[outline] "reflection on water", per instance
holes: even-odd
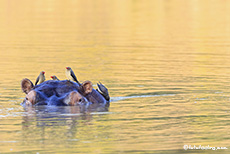
[[[79,109],[75,107],[35,107],[37,108],[32,108],[27,110],[25,116],[23,116],[22,125],[22,133],[24,133],[23,137],[27,137],[30,138],[34,135],[37,134],[42,140],[46,140],[45,132],[48,128],[48,130],[54,128],[54,130],[50,130],[53,131],[55,135],[57,132],[56,138],[63,140],[64,139],[74,138],[76,134],[76,130],[77,126],[80,121],[84,121],[85,124],[90,123],[91,119],[92,119],[92,115],[88,114],[80,114]],[[55,132],[55,126],[62,130],[61,132],[59,131]],[[35,131],[42,130],[42,134],[38,132]]]
[[[22,0],[18,1],[1,0],[0,5],[0,115],[1,122],[0,127],[0,152],[5,153],[11,152],[20,153],[125,153],[131,152],[138,153],[220,153],[227,154],[230,150],[183,150],[184,145],[220,146],[230,148],[229,122],[230,118],[229,104],[230,88],[229,84],[230,74],[230,45],[230,16],[230,1],[189,0],[149,1],[118,0],[80,1],[47,1],[43,0],[35,1]],[[112,101],[108,112],[89,112],[81,115],[76,108],[34,108],[25,111],[20,105],[24,97],[20,89],[20,80],[26,77],[34,81],[41,70],[45,70],[47,80],[52,75],[56,75],[61,79],[65,79],[65,66],[71,66],[80,81],[90,80],[95,84],[100,80],[108,87]]]

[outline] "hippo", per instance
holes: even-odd
[[[81,84],[68,80],[49,80],[35,86],[33,84],[29,79],[25,78],[24,78],[21,83],[21,87],[22,91],[27,95],[21,104],[21,105],[25,107],[26,106],[38,106],[42,105],[55,106],[78,106],[82,109],[84,110],[90,107],[95,106],[106,107],[108,108],[110,103],[110,99],[107,88],[103,85],[102,84],[98,84],[98,88],[104,90],[104,94],[100,91],[94,89],[91,81],[85,81]]]

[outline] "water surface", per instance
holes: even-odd
[[[230,77],[230,1],[225,1],[192,0],[188,1],[179,0],[163,1],[154,0],[150,1],[119,0],[79,1],[47,1],[43,0],[35,1],[24,0],[16,1],[1,0],[0,5],[0,118],[0,153],[132,153],[172,153],[176,154],[191,153],[229,153],[230,144],[230,109],[230,87],[229,83]],[[25,77],[34,81],[41,70],[45,71],[47,80],[52,75],[56,75],[61,79],[65,79],[65,66],[71,66],[81,82],[88,80],[92,81],[95,86],[99,80],[108,87],[112,101],[108,112],[95,112],[83,114],[71,107],[55,108],[57,107],[23,109],[20,104],[25,96],[20,89],[20,81]],[[184,145],[227,147],[229,150],[183,150]]]

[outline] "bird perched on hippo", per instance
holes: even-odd
[[[66,76],[69,80],[74,81],[78,83],[80,86],[80,83],[77,79],[77,78],[74,73],[72,69],[70,67],[66,67]]]
[[[35,82],[35,85],[39,84],[45,81],[45,74],[44,76],[45,72],[43,71],[41,71]]]
[[[59,79],[54,75],[50,77],[54,80],[58,80],[59,82]]]
[[[109,94],[107,89],[103,84],[98,84],[98,90],[94,89],[91,81],[85,81],[82,83],[79,82],[70,67],[66,67],[66,74],[69,80],[58,80],[60,79],[44,81],[45,77],[43,71],[39,75],[35,85],[34,85],[30,79],[24,78],[21,83],[21,87],[22,91],[26,94],[26,96],[22,103],[23,106],[33,106],[46,105],[53,106],[51,105],[58,106],[78,106],[82,108],[86,109],[92,106],[109,107],[110,100],[109,99]]]

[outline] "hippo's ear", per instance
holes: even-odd
[[[34,85],[33,84],[29,79],[25,78],[21,81],[21,87],[23,92],[27,94],[33,89]]]
[[[92,92],[93,86],[91,81],[84,81],[81,86],[81,89],[84,91],[81,91],[85,94],[83,95],[86,95]]]

